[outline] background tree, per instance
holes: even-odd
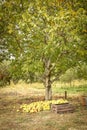
[[[76,67],[77,72],[77,76],[80,81],[82,79],[87,80],[87,64],[86,63],[82,63]]]
[[[1,63],[0,64],[0,86],[3,86],[10,85],[11,76],[10,73],[10,66],[9,61],[7,61],[9,62],[5,61]]]
[[[67,70],[64,74],[60,76],[60,81],[66,83],[70,83],[70,87],[72,84],[71,85],[72,81],[76,80],[77,79],[78,79],[77,73],[77,69],[75,68],[71,68]]]

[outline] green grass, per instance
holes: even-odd
[[[66,91],[70,94],[84,94],[82,93],[87,94],[87,85],[81,85],[79,86],[73,86],[61,87],[57,88],[59,87],[53,87],[53,92],[56,93],[64,93]]]

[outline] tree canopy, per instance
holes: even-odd
[[[13,68],[11,69],[12,74],[21,77],[27,73],[32,73],[39,78],[43,82],[46,89],[46,99],[51,99],[52,97],[51,85],[53,81],[57,80],[61,74],[65,72],[68,69],[84,62],[87,63],[87,44],[86,46],[87,38],[87,9],[86,5],[87,1],[85,0],[50,0],[32,0],[24,0],[26,1],[20,0],[13,0],[15,1],[9,0],[3,0],[5,1],[0,1],[0,11],[1,9],[0,18],[0,26],[1,24],[0,31],[1,37],[0,39],[1,43],[0,47],[2,50],[0,51],[1,55],[0,60],[1,61],[5,58],[10,60]]]

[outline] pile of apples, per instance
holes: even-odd
[[[41,111],[50,110],[51,103],[52,104],[59,104],[68,103],[68,101],[64,99],[60,99],[58,100],[54,100],[46,101],[42,101],[34,102],[30,104],[24,104],[20,106],[20,110],[22,110],[22,112],[36,113],[37,112]]]

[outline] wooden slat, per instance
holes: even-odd
[[[51,104],[51,111],[54,112],[59,113],[70,112],[74,112],[74,106],[73,108],[72,104],[67,103],[65,104]]]

